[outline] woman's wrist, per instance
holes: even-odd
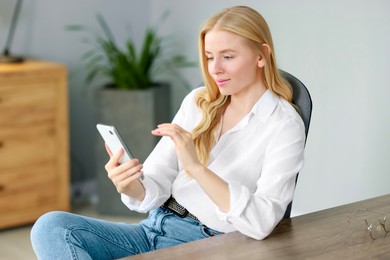
[[[186,173],[193,177],[194,178],[195,178],[205,173],[206,167],[200,163],[195,165],[191,167],[190,166],[187,170],[186,168]]]
[[[146,193],[145,189],[141,181],[139,180],[137,180],[133,182],[126,192],[123,193],[130,197],[131,197],[139,201],[143,201],[145,197]]]
[[[230,192],[228,187],[228,183],[226,182],[216,174],[205,166],[201,164],[191,168],[191,169],[188,173],[202,188],[210,198],[218,207],[222,212],[228,212],[230,208]]]

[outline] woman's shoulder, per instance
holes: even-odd
[[[304,130],[305,126],[304,125],[303,120],[296,108],[289,102],[283,98],[279,97],[279,99],[277,111],[275,114],[276,118],[275,118],[277,122],[281,123],[283,125],[288,125],[292,126],[292,125],[300,129]]]
[[[205,86],[200,86],[193,88],[187,95],[187,97],[190,97],[195,98],[198,93],[205,90]]]
[[[184,98],[181,104],[180,109],[182,111],[186,113],[187,114],[195,113],[199,113],[199,109],[196,103],[196,99],[198,95],[201,91],[205,89],[205,87],[197,87],[193,89],[184,97]]]
[[[191,131],[200,119],[202,115],[201,111],[197,105],[196,102],[196,97],[199,92],[204,88],[200,87],[199,87],[192,90],[186,95],[181,104],[180,108],[175,117],[174,122],[180,125],[185,129],[188,131]]]
[[[182,105],[195,105],[196,98],[197,96],[200,92],[205,90],[205,88],[204,86],[200,86],[193,89],[187,94],[183,100]]]

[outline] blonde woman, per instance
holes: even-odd
[[[225,233],[236,231],[258,240],[267,237],[282,218],[288,205],[293,199],[296,174],[302,169],[305,138],[304,123],[292,104],[292,90],[280,76],[276,65],[274,49],[270,31],[265,20],[257,11],[245,6],[236,6],[222,11],[209,19],[201,29],[199,41],[199,54],[204,86],[193,90],[184,100],[172,123],[161,123],[151,134],[163,137],[143,165],[136,159],[120,165],[118,162],[124,151],[112,155],[108,148],[110,159],[106,166],[108,176],[121,194],[122,201],[130,210],[149,212],[149,217],[138,224],[111,223],[62,212],[52,212],[41,217],[33,227],[32,238],[34,249],[39,259],[104,259],[119,258]]]

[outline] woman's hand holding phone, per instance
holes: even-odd
[[[139,180],[143,178],[143,174],[142,170],[143,166],[138,159],[133,159],[121,164],[119,159],[124,155],[124,150],[120,149],[117,153],[112,154],[108,146],[106,144],[106,149],[109,155],[110,155],[110,159],[105,166],[105,168],[108,174],[108,178],[112,181],[116,188],[119,193],[122,193],[141,201],[144,199],[145,194],[145,190],[142,184]]]
[[[145,190],[140,180],[143,180],[142,163],[141,165],[138,159],[134,159],[130,151],[123,140],[117,129],[113,126],[101,124],[97,124],[97,128],[105,142],[106,150],[110,157],[110,161],[104,166],[108,174],[108,178],[112,181],[119,193],[125,194],[138,200],[143,200],[145,194]]]

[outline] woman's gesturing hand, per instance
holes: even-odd
[[[176,124],[160,124],[156,129],[152,131],[152,134],[158,136],[167,136],[171,138],[175,145],[178,158],[182,164],[185,171],[193,177],[199,184],[202,188],[222,211],[228,212],[230,207],[230,193],[227,183],[217,175],[201,164],[198,158],[194,143],[193,142],[191,134]]]
[[[167,136],[171,138],[175,144],[177,156],[182,164],[185,171],[190,174],[194,171],[197,167],[202,166],[198,158],[196,150],[192,139],[192,135],[179,126],[175,124],[166,123],[158,125],[156,129],[152,130],[152,134],[156,136]]]
[[[105,168],[108,174],[108,178],[112,181],[116,188],[119,193],[122,193],[139,200],[143,200],[145,193],[142,183],[138,180],[143,178],[143,174],[142,170],[143,166],[138,159],[134,159],[129,161],[122,164],[119,163],[119,160],[125,151],[122,149],[113,155],[110,150],[106,144],[106,149],[108,154],[110,155],[110,159],[105,166]]]

